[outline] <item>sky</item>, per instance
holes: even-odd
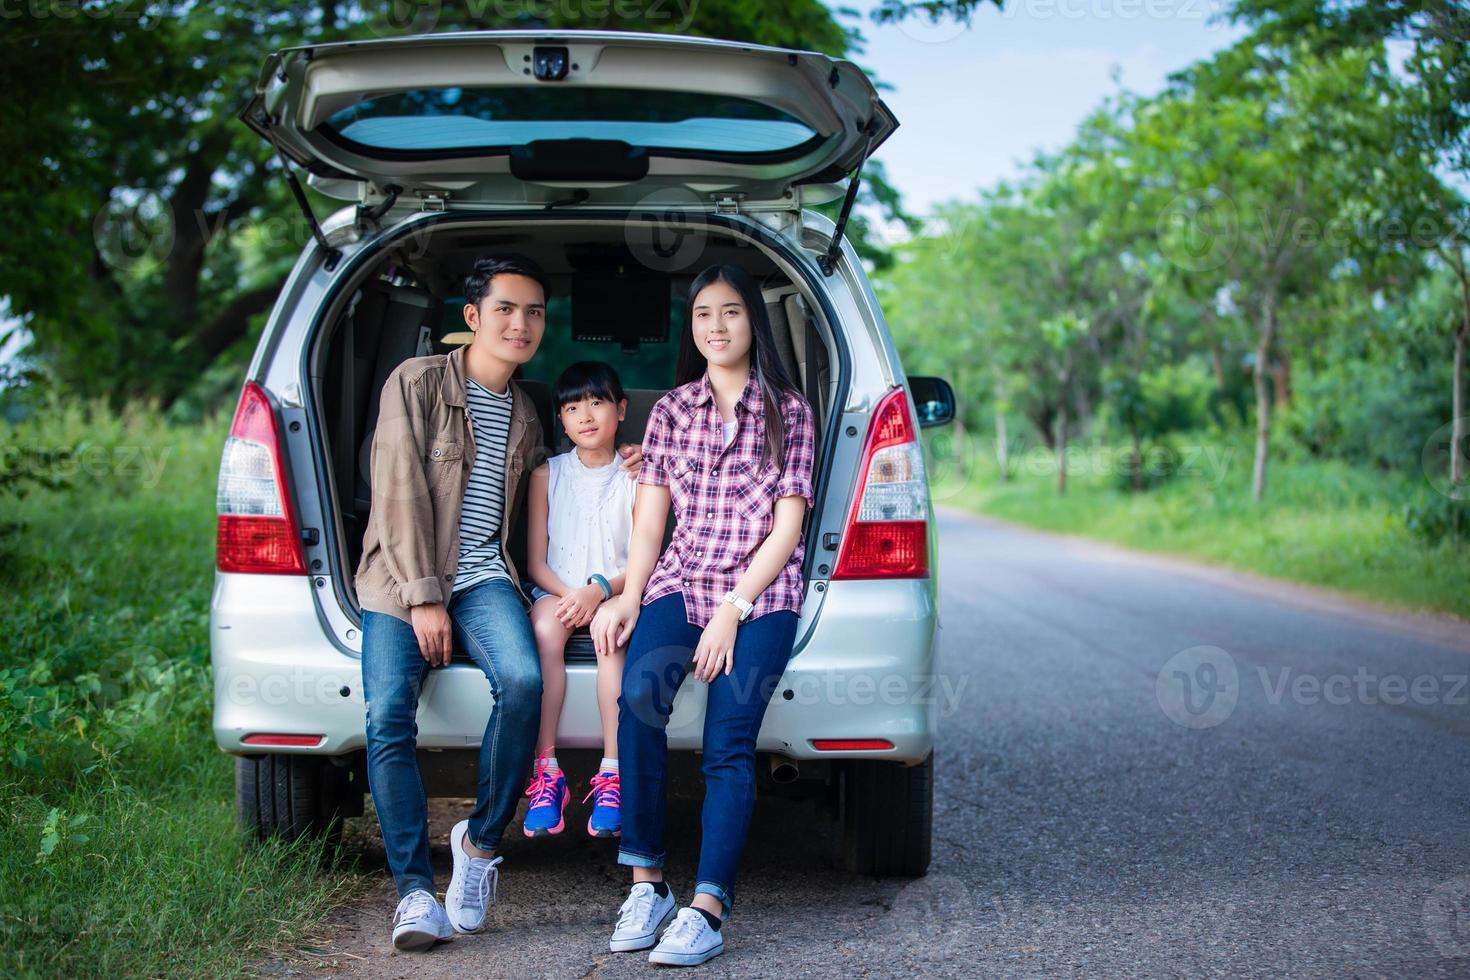
[[[1223,0],[1008,0],[1002,12],[987,4],[975,13],[968,29],[948,21],[933,26],[920,15],[897,26],[878,26],[865,16],[874,3],[859,4],[867,49],[852,59],[893,90],[882,93],[901,126],[876,153],[911,213],[923,215],[940,201],[974,199],[978,190],[1014,173],[1035,148],[1056,149],[1067,143],[1079,121],[1119,86],[1144,95],[1160,90],[1167,75],[1232,43],[1245,32],[1216,19]]]

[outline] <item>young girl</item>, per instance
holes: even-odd
[[[618,425],[625,418],[627,401],[615,370],[602,362],[584,361],[569,366],[556,381],[553,394],[561,424],[574,445],[573,450],[553,457],[532,472],[529,494],[528,571],[532,580],[530,618],[540,657],[543,689],[535,772],[525,794],[532,799],[522,830],[529,837],[555,835],[564,829],[563,809],[570,797],[566,779],[555,756],[555,740],[566,690],[565,645],[573,629],[589,623],[600,604],[623,591],[636,486],[614,449]],[[586,797],[595,801],[586,828],[593,837],[617,837],[620,833],[618,752],[616,737],[617,701],[625,651],[612,646],[598,651],[596,691],[603,735],[603,758]]]
[[[768,702],[791,654],[802,599],[803,519],[812,502],[813,412],[790,381],[778,358],[760,289],[741,268],[719,264],[703,271],[691,285],[676,387],[654,405],[644,439],[637,511],[623,593],[600,607],[591,630],[600,655],[628,640],[619,709],[618,744],[628,781],[618,862],[632,867],[633,883],[610,940],[611,951],[646,950],[672,918],[649,957],[652,963],[693,966],[723,952],[723,922],[730,912],[736,873],[754,802],[756,739]],[[702,742],[705,783],[698,876],[690,906],[680,909],[663,878],[666,728],[675,694],[689,671],[708,686]],[[657,559],[671,502],[677,523],[669,550]]]

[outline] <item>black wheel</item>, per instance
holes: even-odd
[[[331,844],[339,841],[343,816],[361,812],[361,791],[354,770],[320,757],[281,754],[237,758],[235,771],[238,820],[242,829],[261,840],[273,838],[292,840],[309,835],[327,835]]]
[[[844,854],[849,870],[865,875],[914,877],[926,874],[931,859],[933,814],[933,753],[920,764],[912,766],[880,761],[851,761],[845,766],[841,804],[844,836]]]

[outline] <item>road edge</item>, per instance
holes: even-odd
[[[1192,556],[1143,550],[1072,533],[1042,529],[949,504],[933,504],[937,516],[947,513],[1014,530],[1042,536],[1116,560],[1159,568],[1268,600],[1289,608],[1327,614],[1398,633],[1470,654],[1470,620],[1445,612],[1417,611],[1392,606],[1329,588],[1216,565]]]

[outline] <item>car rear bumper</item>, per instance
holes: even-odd
[[[938,675],[933,659],[937,610],[930,580],[826,582],[808,591],[797,636],[804,637],[777,687],[758,738],[757,750],[797,759],[880,758],[917,764],[930,753],[937,717],[956,709],[968,679]],[[330,755],[349,754],[365,747],[365,715],[358,653],[331,642],[317,611],[311,577],[216,573],[210,627],[215,686],[213,729],[218,746],[229,753],[288,752]],[[474,665],[456,663],[429,673],[418,713],[420,749],[477,747],[493,702],[486,679]],[[571,664],[558,742],[564,748],[599,748],[601,737],[595,698],[595,666]],[[699,750],[704,716],[705,685],[686,681],[675,700],[668,730],[671,749]],[[892,748],[823,751],[820,741],[885,739]],[[260,744],[261,736],[297,736],[290,745]],[[347,637],[360,650],[359,632]]]

